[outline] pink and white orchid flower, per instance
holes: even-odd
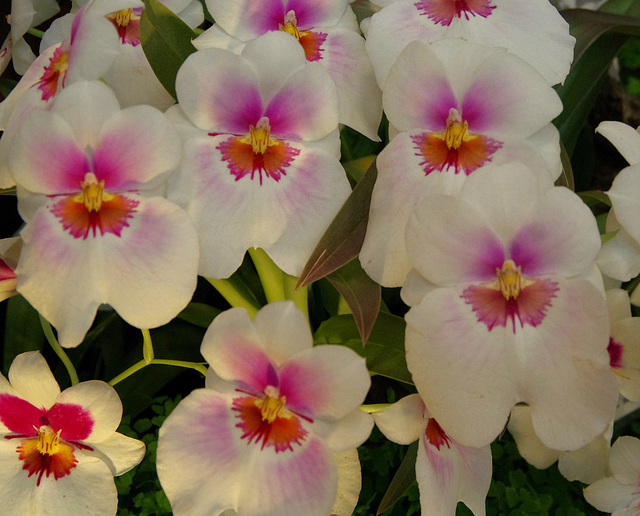
[[[391,127],[398,133],[377,158],[378,178],[373,191],[366,237],[360,255],[363,268],[376,282],[389,287],[400,286],[411,268],[404,245],[405,228],[412,209],[432,193],[456,194],[470,174],[487,164],[521,160],[537,172],[540,183],[551,185],[561,172],[559,134],[550,121],[562,111],[562,104],[556,93],[533,68],[519,58],[499,48],[492,48],[456,39],[449,39],[429,44],[414,41],[404,49],[389,75],[383,95],[383,102]]]
[[[122,405],[116,391],[105,382],[94,380],[79,383],[61,392],[59,387],[44,358],[37,352],[28,352],[17,356],[12,363],[7,379],[0,374],[0,481],[3,490],[2,513],[14,515],[34,515],[38,514],[92,516],[115,516],[117,508],[117,493],[113,478],[130,470],[142,460],[145,448],[142,442],[116,432],[122,415]]]
[[[7,167],[8,155],[13,145],[12,141],[17,129],[27,114],[36,109],[49,109],[56,95],[66,86],[78,81],[99,79],[107,72],[117,54],[118,38],[113,26],[106,17],[110,10],[141,4],[138,0],[93,0],[84,6],[74,15],[55,20],[48,32],[57,32],[59,36],[47,46],[50,40],[45,32],[41,52],[9,95],[0,105],[0,129],[4,131],[0,144],[0,189],[16,185]]]
[[[373,414],[374,420],[381,432],[391,441],[405,445],[419,440],[416,464],[416,476],[420,492],[420,503],[422,508],[428,508],[429,512],[440,516],[455,515],[458,501],[462,501],[476,516],[485,516],[485,500],[491,481],[492,462],[490,445],[479,448],[466,447],[451,439],[429,412],[418,394],[411,394],[390,406]]]
[[[202,514],[213,516],[224,514],[272,516],[292,515],[327,516],[336,502],[338,477],[334,453],[354,449],[368,437],[374,420],[359,408],[369,388],[370,380],[364,360],[347,347],[330,345],[312,346],[312,337],[305,317],[290,301],[281,301],[264,306],[251,321],[245,310],[235,307],[216,317],[204,336],[201,352],[210,365],[205,388],[195,390],[178,405],[160,429],[157,453],[157,470],[160,481],[176,516]]]
[[[57,329],[61,344],[68,347],[78,345],[89,328],[100,304],[108,303],[130,324],[144,329],[168,323],[189,302],[195,288],[198,257],[197,237],[188,216],[177,206],[161,197],[167,174],[178,164],[181,154],[179,137],[165,115],[149,106],[138,106],[121,110],[112,92],[100,82],[80,82],[67,87],[58,96],[51,111],[34,111],[21,123],[12,151],[10,165],[18,186],[18,208],[27,225],[22,231],[23,246],[16,272],[19,292]]]
[[[418,390],[429,410],[451,437],[464,445],[479,447],[491,443],[503,430],[513,406],[521,402],[529,404],[536,435],[549,448],[568,450],[579,449],[604,431],[614,414],[618,397],[617,383],[610,369],[608,312],[594,260],[601,243],[596,223],[588,207],[569,189],[558,187],[541,188],[533,174],[523,165],[515,163],[483,168],[468,178],[458,197],[435,195],[415,209],[407,227],[406,242],[409,257],[419,281],[408,278],[402,296],[412,307],[406,316],[407,364]]]
[[[339,120],[373,140],[379,140],[377,133],[382,114],[380,91],[376,84],[373,69],[365,51],[365,41],[359,33],[356,18],[347,0],[210,0],[205,2],[216,24],[195,40],[194,45],[198,48],[225,48],[239,53],[246,43],[270,31],[279,31],[290,35],[296,39],[304,50],[306,59],[311,62],[318,62],[327,70],[336,85],[339,99]]]
[[[396,0],[391,2],[383,2],[386,6],[371,17],[366,30],[366,49],[372,62],[379,85],[384,89],[386,77],[393,64],[404,48],[412,41],[431,42],[447,38],[458,38],[479,44],[503,48],[523,59],[541,73],[550,85],[561,83],[569,72],[575,40],[569,33],[569,25],[547,0]]]
[[[199,274],[218,279],[230,276],[240,265],[247,249],[262,247],[283,271],[291,275],[299,275],[308,257],[352,189],[338,160],[337,99],[334,84],[320,64],[306,62],[302,48],[288,36],[280,33],[268,33],[249,43],[240,55],[218,49],[201,50],[189,56],[178,72],[176,83],[179,106],[170,111],[175,122],[184,128],[187,139],[181,176],[169,193],[169,197],[184,206],[194,221],[199,234],[202,252]]]
[[[608,194],[611,200],[612,206],[607,218],[606,227],[607,232],[617,231],[614,236],[604,243],[597,260],[598,265],[604,274],[619,281],[629,281],[640,273],[640,227],[635,219],[640,208],[636,194],[640,187],[640,133],[627,124],[615,121],[605,121],[600,124],[596,131],[610,141],[631,166],[621,170],[616,177]],[[635,304],[640,303],[640,290],[636,295],[632,295],[631,301]]]
[[[11,0],[11,14],[6,18],[12,28],[0,52],[0,73],[2,73],[10,60],[12,60],[14,69],[19,75],[23,75],[31,64],[36,58],[28,43],[24,40],[24,36],[30,27],[36,27],[56,14],[60,8],[56,0]]]

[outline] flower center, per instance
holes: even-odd
[[[133,16],[133,9],[129,8],[130,9],[123,9],[109,15],[108,14],[108,18],[112,20],[115,25],[122,27],[126,26],[130,21]]]
[[[238,413],[236,417],[241,421],[235,426],[242,430],[241,440],[247,438],[247,443],[261,443],[261,449],[273,446],[276,452],[288,450],[293,451],[293,444],[301,445],[308,433],[301,425],[300,418],[313,422],[308,418],[295,414],[286,408],[286,396],[280,396],[279,388],[269,385],[265,389],[263,398],[251,396],[233,399],[232,410]]]
[[[424,167],[426,176],[435,171],[443,172],[453,166],[456,174],[462,171],[467,175],[491,160],[495,152],[502,147],[502,142],[477,134],[470,133],[468,123],[455,108],[451,108],[446,123],[446,130],[441,133],[422,133],[411,137],[417,150],[416,155],[422,158],[420,166]]]
[[[506,326],[510,320],[514,334],[516,330],[516,320],[520,321],[520,328],[526,324],[536,327],[545,319],[547,310],[552,304],[552,300],[559,289],[558,284],[548,279],[530,279],[523,277],[520,266],[516,266],[512,259],[504,260],[502,267],[496,267],[496,280],[478,285],[471,285],[464,290],[461,297],[471,307],[479,322],[484,323],[490,332],[495,326]]]
[[[495,6],[491,4],[491,0],[420,0],[413,5],[419,10],[421,15],[425,15],[436,24],[440,24],[444,26],[449,26],[454,18],[464,18],[468,20],[472,17],[478,16],[486,18],[491,14]]]
[[[323,50],[321,46],[326,39],[327,34],[319,32],[309,31],[299,31],[297,24],[297,20],[294,10],[289,10],[284,17],[284,23],[278,23],[278,29],[295,37],[304,49],[307,61],[315,61],[323,58],[321,54]]]
[[[250,125],[249,131],[249,135],[245,138],[242,141],[251,145],[254,154],[260,154],[264,155],[270,144],[270,127],[268,117],[261,117],[256,126]]]
[[[94,173],[89,172],[85,175],[85,179],[81,184],[82,190],[82,194],[73,199],[77,202],[83,202],[87,211],[91,212],[93,211],[97,212],[101,209],[103,200],[112,200],[114,196],[104,192],[104,180],[98,182]]]
[[[39,487],[43,474],[49,477],[52,473],[55,480],[69,475],[72,469],[76,467],[77,460],[74,456],[73,447],[60,439],[61,430],[54,431],[47,418],[43,416],[39,421],[40,427],[33,426],[38,436],[24,439],[16,450],[19,454],[19,459],[24,462],[23,469],[28,471],[28,477],[38,473],[36,484]]]
[[[82,193],[75,195],[69,196],[53,205],[51,209],[52,213],[61,220],[64,228],[74,237],[86,239],[91,232],[94,238],[99,230],[100,235],[111,233],[119,237],[123,228],[129,226],[128,219],[132,217],[138,202],[121,195],[105,192],[105,180],[98,181],[94,173],[88,172],[81,184]]]
[[[286,396],[279,397],[277,389],[272,386],[268,386],[265,390],[265,397],[255,401],[256,406],[261,410],[262,421],[265,421],[270,424],[274,422],[278,418],[290,418],[294,416],[286,409]]]
[[[47,101],[55,95],[59,87],[63,87],[68,65],[68,50],[63,50],[64,43],[55,49],[54,53],[44,71],[40,79],[37,83],[38,87],[42,92],[42,100]]]
[[[116,29],[121,40],[122,44],[129,44],[135,47],[140,44],[140,38],[139,31],[141,15],[141,8],[132,9],[131,7],[127,9],[123,9],[107,15],[107,19],[111,21]]]
[[[522,278],[521,267],[516,265],[512,260],[506,260],[501,268],[496,268],[497,282],[496,286],[501,292],[504,297],[507,301],[511,299],[516,300],[521,290],[525,287],[534,283],[534,281]]]
[[[441,446],[445,445],[450,449],[450,439],[438,423],[434,418],[429,418],[426,430],[425,431],[425,436],[429,443],[434,446],[439,450]]]
[[[290,34],[295,37],[299,42],[301,35],[297,27],[297,21],[295,13],[293,10],[289,10],[285,16],[284,20],[284,24],[279,23],[279,30],[286,32]]]
[[[52,428],[47,423],[38,428],[34,426],[38,434],[37,441],[37,449],[41,454],[54,455],[58,453],[60,449],[60,441],[59,443],[60,430],[54,432]]]
[[[257,171],[262,185],[262,173],[278,182],[286,174],[285,170],[293,161],[300,151],[293,148],[288,144],[270,136],[271,130],[268,117],[261,117],[255,126],[250,124],[248,135],[244,137],[232,137],[218,145],[217,149],[221,151],[223,161],[227,162],[232,175],[236,176],[236,181],[249,174],[252,180]]]

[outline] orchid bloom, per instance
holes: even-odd
[[[463,446],[451,439],[429,412],[418,394],[412,394],[372,415],[376,425],[389,440],[404,445],[419,440],[416,464],[416,477],[419,486],[421,507],[428,508],[429,512],[440,516],[455,515],[458,501],[462,501],[477,516],[485,516],[485,500],[491,481],[492,463],[490,445],[474,448]]]
[[[464,445],[480,447],[492,442],[503,430],[512,408],[520,402],[530,405],[535,433],[547,447],[563,450],[579,449],[604,431],[615,412],[618,394],[615,376],[611,374],[607,349],[609,338],[608,314],[599,274],[593,265],[600,243],[596,222],[587,206],[570,190],[560,187],[541,188],[534,176],[524,165],[515,163],[483,168],[469,177],[458,197],[434,195],[414,210],[406,230],[406,246],[415,271],[403,286],[402,297],[412,307],[406,316],[407,364],[418,390],[429,410],[451,437]]]
[[[608,194],[611,200],[612,206],[607,218],[606,225],[607,232],[616,232],[613,237],[604,243],[597,260],[597,264],[604,274],[619,281],[629,281],[640,273],[640,227],[635,219],[640,206],[636,193],[640,187],[640,133],[625,123],[613,121],[604,121],[595,130],[611,142],[630,165],[617,175]],[[636,296],[640,295],[639,290],[635,297],[632,293],[631,303],[638,304],[640,300]]]
[[[640,468],[640,440],[630,436],[622,436],[617,439],[611,448],[609,463],[611,475],[596,481],[584,489],[584,496],[587,502],[599,510],[610,513],[614,516],[630,516],[638,513],[640,506],[640,492],[639,488]]]
[[[337,88],[339,103],[339,120],[373,140],[379,140],[377,133],[382,114],[379,89],[376,84],[373,69],[365,51],[365,41],[359,33],[356,18],[347,0],[207,0],[205,5],[217,23],[194,41],[196,48],[225,48],[239,53],[248,42],[268,32],[277,31],[291,35],[304,50],[307,61],[320,63],[329,73]]]
[[[121,110],[112,92],[100,82],[80,82],[67,87],[58,96],[52,110],[32,112],[20,126],[12,151],[10,165],[18,187],[18,208],[27,225],[21,232],[23,246],[16,272],[19,292],[57,329],[61,345],[69,347],[78,345],[89,328],[100,304],[109,303],[128,323],[141,328],[152,328],[167,323],[189,302],[196,285],[198,256],[197,237],[188,216],[180,208],[161,197],[167,174],[178,164],[181,155],[179,137],[163,114],[149,106],[137,106]]]
[[[0,240],[0,302],[16,294],[17,281],[15,271],[17,265],[20,252],[22,245],[22,240],[18,237],[13,237]]]
[[[187,139],[181,177],[170,187],[169,198],[184,206],[194,221],[199,234],[202,252],[199,274],[217,279],[229,277],[240,265],[247,249],[261,247],[285,273],[298,276],[313,249],[351,190],[344,171],[338,160],[337,101],[334,85],[324,69],[318,63],[307,63],[301,47],[287,36],[279,33],[268,33],[249,43],[241,55],[218,49],[201,50],[189,56],[178,72],[176,86],[179,105],[170,111],[174,121],[183,129]]]
[[[569,33],[569,25],[547,0],[396,0],[389,3],[381,10],[372,16],[366,30],[366,49],[373,65],[378,82],[384,90],[386,77],[393,64],[404,48],[412,41],[417,40],[426,43],[448,38],[460,38],[474,43],[503,48],[523,59],[541,73],[550,85],[561,83],[569,72],[575,40]]]
[[[204,336],[201,352],[210,365],[205,388],[195,390],[179,403],[160,429],[157,453],[157,470],[160,481],[176,516],[199,514],[215,515],[224,514],[274,516],[301,514],[312,516],[328,516],[336,500],[338,475],[333,454],[355,449],[369,436],[374,420],[359,408],[369,388],[370,380],[364,360],[347,347],[331,345],[312,346],[312,339],[306,319],[291,301],[268,304],[258,312],[252,321],[244,309],[233,308],[217,316]]]
[[[29,45],[23,38],[30,27],[36,27],[56,14],[60,8],[56,0],[12,0],[11,7],[11,13],[7,18],[11,29],[0,52],[0,73],[2,73],[10,60],[12,60],[14,69],[19,75],[23,75],[31,64],[36,58]]]
[[[143,104],[151,105],[163,111],[176,102],[173,98],[165,89],[156,76],[147,59],[140,44],[140,23],[142,8],[127,8],[108,14],[107,17],[117,30],[119,38],[118,54],[109,70],[103,77],[105,81],[114,91],[122,107]],[[196,27],[204,21],[202,5],[198,0],[187,1],[181,0],[160,0],[160,2],[173,12],[192,28]]]
[[[4,131],[0,144],[0,189],[16,185],[7,167],[9,153],[13,146],[13,139],[20,124],[30,112],[39,109],[50,109],[56,95],[66,86],[78,81],[98,79],[108,71],[116,54],[118,42],[116,32],[106,16],[110,9],[140,4],[139,0],[93,0],[84,6],[75,14],[55,20],[43,38],[40,54],[5,100],[0,105],[0,129]],[[51,32],[56,33],[55,37],[48,36]]]
[[[373,191],[366,237],[360,255],[363,268],[376,282],[389,287],[400,286],[411,268],[404,245],[405,228],[412,209],[432,193],[455,194],[465,182],[466,178],[485,165],[514,161],[522,161],[538,172],[539,182],[551,185],[561,172],[559,136],[550,121],[562,111],[562,104],[558,96],[536,71],[519,58],[508,53],[503,49],[491,48],[455,39],[426,44],[415,41],[407,46],[390,72],[383,95],[383,102],[390,124],[397,134],[377,158],[378,178]]]
[[[122,405],[116,391],[104,382],[95,380],[83,382],[61,391],[44,358],[36,351],[19,354],[12,363],[7,379],[0,374],[0,452],[1,456],[0,479],[3,491],[2,513],[16,515],[53,514],[57,515],[100,516],[116,515],[117,493],[113,478],[126,472],[136,466],[144,457],[144,443],[116,432],[122,415]]]
[[[616,376],[619,386],[620,394],[630,401],[640,401],[640,317],[632,317],[629,296],[627,292],[621,289],[612,289],[607,292],[607,300],[610,317],[610,336],[608,348],[611,369]]]

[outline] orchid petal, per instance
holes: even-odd
[[[115,390],[105,382],[94,380],[80,383],[70,387],[61,393],[56,399],[56,403],[77,405],[90,413],[91,423],[91,432],[88,437],[81,439],[85,441],[98,443],[114,435],[120,423],[122,415],[122,404]]]
[[[216,49],[204,49],[190,55],[180,68],[176,77],[176,91],[179,103],[188,118],[198,127],[209,132],[242,134],[247,132],[249,125],[256,124],[263,113],[263,104],[258,87],[258,79],[257,72],[249,62],[227,51]]]
[[[130,470],[141,462],[145,453],[145,446],[143,442],[118,433],[114,433],[109,437],[98,444],[91,442],[91,447],[94,449],[92,455],[96,456],[108,466],[113,476],[118,476],[123,474]]]
[[[43,408],[47,409],[53,406],[60,391],[58,384],[53,375],[46,361],[39,352],[27,352],[17,356],[13,361],[8,374],[8,379],[12,386],[22,399],[27,401],[38,408]]]
[[[385,436],[390,440],[396,443],[404,445],[410,444],[420,438],[423,434],[426,428],[425,413],[425,407],[424,403],[418,394],[411,394],[407,396],[380,411],[373,413],[373,417],[376,425]]]
[[[325,345],[306,349],[291,357],[282,367],[279,373],[280,379],[280,393],[287,398],[287,406],[295,411],[313,418],[325,418],[338,419],[346,415],[363,400],[370,387],[370,378],[364,366],[364,359],[356,355],[349,349],[343,346]]]
[[[242,463],[239,459],[247,452],[247,445],[241,442],[230,407],[230,398],[206,389],[198,389],[193,391],[179,404],[165,421],[160,429],[157,453],[157,473],[164,490],[171,501],[173,512],[176,516],[192,514],[219,514],[229,508],[236,508],[236,502],[241,486],[240,479]],[[176,464],[182,465],[177,473]]]
[[[599,133],[612,143],[620,153],[627,161],[631,165],[640,163],[640,134],[630,126],[621,122],[613,121],[604,121],[599,124],[596,130]]]

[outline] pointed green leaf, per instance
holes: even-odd
[[[346,301],[351,311],[359,332],[364,347],[372,330],[380,309],[381,295],[381,287],[370,278],[361,267],[360,262],[357,258],[326,277]]]
[[[563,85],[558,87],[558,93],[563,102],[564,110],[554,121],[559,130],[568,155],[572,155],[579,135],[601,89],[607,71],[613,59],[630,35],[640,35],[640,18],[596,11],[578,10],[563,11],[563,15],[570,25],[570,30],[577,40],[573,66]]]
[[[561,140],[560,145],[561,155],[562,171],[560,177],[555,181],[555,186],[564,186],[568,188],[573,191],[575,191],[575,185],[572,166],[571,161]]]
[[[140,23],[140,38],[143,50],[154,72],[163,86],[176,99],[175,84],[175,78],[179,68],[187,57],[196,50],[191,42],[196,36],[192,30],[170,10],[157,0],[145,0]]]
[[[415,466],[419,441],[416,441],[409,446],[406,454],[383,497],[377,510],[376,515],[378,516],[393,506],[406,492],[416,480],[415,470]]]
[[[377,170],[374,161],[356,186],[312,253],[304,268],[299,280],[297,288],[308,285],[324,277],[348,263],[358,256],[363,243],[367,225],[372,191],[377,177]]]
[[[603,191],[597,190],[592,190],[588,191],[579,192],[578,194],[583,201],[590,207],[598,206],[599,204],[603,204],[611,208],[611,202],[607,195]]]
[[[335,316],[323,322],[315,333],[314,338],[315,344],[335,344],[347,346],[355,351],[366,359],[368,369],[371,373],[391,378],[405,383],[412,384],[412,379],[406,365],[404,341],[405,327],[404,319],[384,312],[380,312],[369,337],[366,347],[363,347],[358,329],[351,315],[341,315]]]

